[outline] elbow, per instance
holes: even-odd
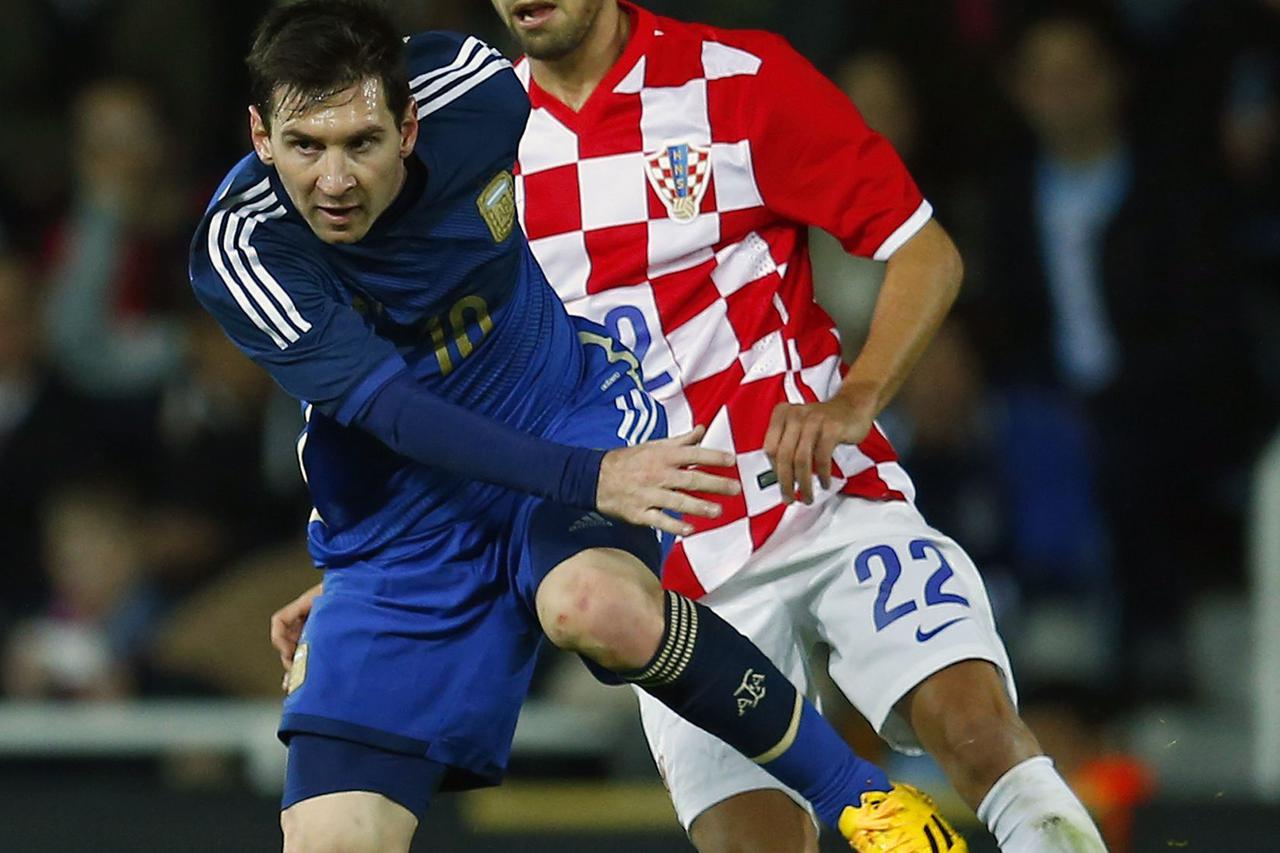
[[[904,260],[908,260],[923,272],[927,270],[938,292],[953,300],[959,293],[964,274],[964,264],[961,254],[946,230],[935,221],[930,220],[916,236],[903,247]]]
[[[952,239],[942,227],[932,223],[935,228],[931,229],[933,238],[929,244],[929,263],[933,270],[939,290],[952,302],[958,296],[964,276],[964,264],[962,256]]]
[[[953,300],[959,294],[964,278],[964,261],[957,247],[948,237],[946,241],[946,245],[942,267],[943,271],[942,275]]]

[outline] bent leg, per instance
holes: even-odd
[[[364,791],[345,791],[312,797],[289,806],[281,814],[281,825],[284,836],[283,853],[407,853],[418,821],[409,810],[380,794]]]
[[[696,848],[704,853],[757,850],[816,851],[816,818],[799,794],[720,739],[684,720],[656,698],[636,688],[645,736],[679,819]],[[798,690],[808,693],[810,634],[806,626],[797,622],[789,602],[797,584],[744,584],[731,582],[702,601],[760,648]]]
[[[831,673],[844,693],[891,745],[908,752],[922,746],[935,757],[960,795],[977,810],[1007,853],[1050,853],[1105,850],[1088,814],[1041,752],[1038,742],[1017,714],[1007,655],[997,632],[984,586],[973,562],[956,543],[929,527],[913,508],[904,504],[879,505],[851,500],[840,507],[839,525],[870,533],[848,544],[823,571],[815,606],[816,619],[832,648]],[[1061,827],[1061,839],[1039,832],[1039,828]]]
[[[859,805],[863,792],[890,790],[889,782],[880,769],[857,757],[759,648],[708,608],[672,592],[663,593],[640,559],[622,550],[594,548],[570,556],[548,572],[536,592],[536,612],[545,632],[560,647],[585,654],[623,680],[637,685],[676,713],[732,746],[808,799],[822,819],[834,828],[847,807]]]
[[[744,791],[718,803],[697,817],[690,828],[690,838],[699,853],[772,853],[783,850],[796,853],[818,853],[818,834],[811,815],[788,795],[775,789]]]

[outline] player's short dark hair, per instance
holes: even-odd
[[[388,107],[397,118],[403,115],[410,99],[403,40],[384,6],[374,0],[302,0],[277,6],[261,22],[246,60],[250,73],[250,96],[269,129],[273,110],[288,102],[300,109],[369,78],[380,79]],[[273,104],[273,96],[279,93],[281,99]]]

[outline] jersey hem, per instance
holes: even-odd
[[[290,735],[297,733],[315,734],[369,745],[393,752],[426,758],[448,766],[442,790],[460,790],[500,785],[506,768],[493,762],[476,759],[474,750],[463,745],[456,747],[446,740],[422,740],[389,731],[336,719],[303,713],[284,713],[278,731],[278,738],[287,745]]]
[[[923,200],[914,213],[887,238],[873,254],[873,259],[877,261],[886,261],[903,245],[922,229],[933,216],[933,208],[927,200]]]
[[[925,751],[913,734],[903,735],[889,729],[895,710],[894,706],[912,690],[930,677],[948,666],[970,660],[987,661],[996,667],[1006,685],[1012,688],[1012,677],[993,649],[984,644],[968,644],[946,649],[934,655],[921,659],[913,666],[906,669],[887,687],[878,693],[873,707],[861,709],[867,721],[882,739],[895,751],[908,756],[924,755]]]

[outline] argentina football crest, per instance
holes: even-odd
[[[495,242],[501,243],[510,235],[516,218],[514,184],[514,178],[509,171],[503,170],[494,176],[485,186],[476,199],[477,209],[484,220]]]
[[[646,174],[654,190],[667,209],[671,218],[680,224],[692,221],[696,216],[710,178],[710,149],[686,143],[666,145],[655,152],[645,152]]]

